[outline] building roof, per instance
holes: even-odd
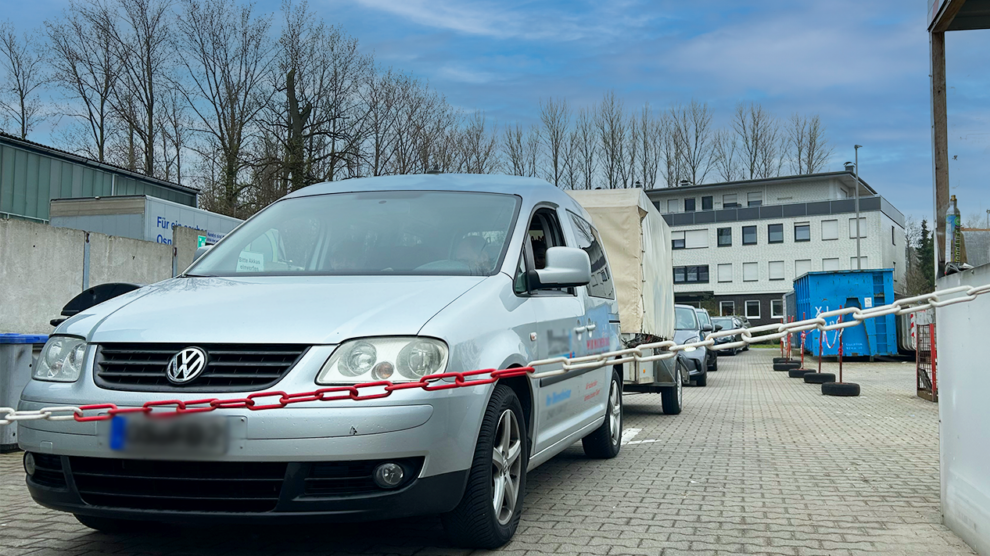
[[[825,178],[836,178],[845,179],[851,182],[855,179],[851,172],[840,171],[838,172],[829,172],[756,179],[701,184],[675,187],[657,188],[647,190],[648,193],[665,193],[677,191],[693,191],[717,188],[738,187],[743,187],[776,183],[810,181],[816,181]],[[860,177],[859,182],[872,194],[878,193]]]
[[[6,142],[18,147],[70,162],[96,167],[101,169],[130,177],[187,193],[196,194],[201,193],[198,188],[183,185],[143,174],[123,167],[86,157],[39,143],[14,136],[0,131],[0,142]]]

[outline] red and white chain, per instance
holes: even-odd
[[[245,397],[228,399],[210,398],[187,401],[174,399],[150,401],[138,407],[119,407],[110,403],[75,406],[57,406],[22,412],[8,407],[0,407],[0,427],[16,421],[36,420],[89,422],[108,420],[117,415],[141,413],[153,418],[160,418],[238,408],[256,411],[282,408],[295,403],[343,400],[363,401],[388,397],[395,391],[420,388],[429,391],[491,384],[501,379],[528,375],[535,379],[561,375],[569,371],[635,362],[643,363],[673,358],[681,351],[691,351],[701,347],[717,350],[732,349],[755,343],[776,340],[793,333],[815,330],[828,331],[857,326],[866,319],[894,314],[900,315],[974,300],[980,295],[990,292],[990,283],[979,287],[961,286],[914,297],[897,300],[890,304],[867,309],[851,307],[821,313],[813,319],[707,333],[705,340],[683,344],[667,341],[641,344],[633,348],[571,358],[559,357],[535,361],[524,367],[505,369],[489,369],[428,375],[415,382],[394,383],[390,381],[378,381],[352,385],[321,388],[313,391],[290,394],[282,391],[270,391],[250,394]],[[826,318],[851,315],[850,321],[828,324]],[[740,335],[742,340],[716,344],[717,338]],[[535,367],[559,365],[559,369],[537,373]],[[267,404],[255,401],[269,399]]]

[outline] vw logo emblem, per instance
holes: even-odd
[[[172,357],[169,362],[166,370],[166,374],[169,381],[175,384],[183,384],[191,381],[200,375],[205,368],[207,363],[207,353],[202,349],[198,347],[188,347],[179,352]]]

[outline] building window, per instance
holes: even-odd
[[[685,244],[685,249],[691,249],[708,248],[708,240],[709,234],[708,230],[692,230],[684,232]]]
[[[723,283],[732,282],[732,266],[731,262],[726,264],[719,264],[717,267],[717,278],[718,282]]]
[[[757,244],[757,226],[742,226],[742,241],[743,245],[753,245]]]
[[[739,208],[740,206],[737,201],[737,194],[724,194],[723,197],[723,208]]]
[[[713,210],[713,196],[702,196],[702,210]]]
[[[734,315],[734,301],[720,301],[720,316],[730,316]]]
[[[849,239],[856,239],[856,218],[849,218]],[[866,218],[861,216],[859,227],[859,238],[866,238]]]
[[[774,244],[777,243],[783,243],[784,239],[783,224],[768,224],[768,243]]]
[[[760,301],[756,300],[749,300],[745,302],[745,307],[746,317],[750,319],[760,319]]]
[[[801,223],[799,224],[795,224],[794,229],[794,242],[806,242],[810,241],[810,224],[806,223]]]
[[[757,207],[762,205],[762,192],[751,192],[747,194],[747,207]]]
[[[795,260],[795,279],[811,271],[811,259],[804,259],[802,260]]]
[[[684,212],[694,212],[696,209],[696,198],[689,198],[684,200]]]
[[[822,262],[823,271],[839,271],[839,258],[824,258]]]
[[[671,232],[672,244],[672,249],[685,249],[685,234],[682,230],[681,232]]]
[[[669,199],[667,202],[667,209],[668,213],[672,213],[679,212],[679,199]]]
[[[861,266],[858,269],[856,263],[857,257],[850,257],[850,269],[852,270],[865,269],[869,269],[868,262],[868,257],[863,255],[860,259]]]
[[[700,265],[698,266],[690,266],[674,267],[674,283],[709,283],[709,265]]]
[[[772,280],[785,280],[784,261],[771,261],[768,263],[769,279]]]
[[[719,247],[730,246],[732,245],[732,228],[717,228],[717,243]]]
[[[784,304],[782,299],[771,299],[771,318],[784,318]]]
[[[758,263],[754,262],[748,263],[743,263],[743,282],[749,282],[758,281]]]
[[[822,228],[822,240],[838,240],[838,220],[823,220],[821,224]]]
[[[655,207],[659,212],[663,212],[663,210],[661,207],[660,201],[653,201],[653,203]]]

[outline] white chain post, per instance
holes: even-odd
[[[562,368],[529,375],[535,379],[562,375],[570,371],[635,362],[642,363],[675,358],[679,352],[704,347],[718,351],[743,347],[755,343],[780,339],[791,333],[813,330],[827,331],[857,326],[867,319],[895,314],[904,315],[927,309],[971,301],[982,295],[990,292],[990,283],[982,286],[960,286],[923,295],[897,300],[890,304],[864,310],[852,307],[822,313],[814,318],[788,323],[769,324],[751,328],[725,330],[709,333],[705,340],[678,345],[671,341],[655,342],[615,351],[571,358],[560,357],[534,361],[529,366],[561,365]],[[20,411],[7,407],[0,407],[0,427],[16,421],[29,420],[69,421],[84,413],[78,406],[56,406],[30,411]],[[825,318],[851,314],[851,320],[828,325]],[[716,338],[739,335],[743,340],[716,345]],[[657,354],[647,356],[641,351],[649,349],[660,350]],[[948,299],[942,299],[947,296],[955,296]]]

